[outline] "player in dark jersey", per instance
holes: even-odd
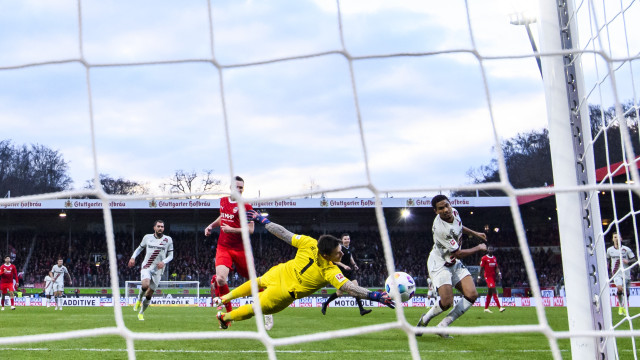
[[[350,234],[342,234],[341,239],[343,244],[342,249],[343,255],[340,262],[335,263],[341,270],[344,276],[358,286],[357,280],[355,278],[355,271],[360,270],[354,260],[352,249],[350,247]],[[336,292],[329,297],[326,302],[323,303],[321,311],[323,315],[326,315],[327,308],[329,304],[338,297],[345,293],[339,289],[336,289]],[[358,304],[361,316],[363,316],[371,312],[371,309],[364,309],[362,302],[360,298],[356,298],[357,304]]]

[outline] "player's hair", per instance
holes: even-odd
[[[10,258],[10,255],[6,255],[3,259]]]
[[[330,235],[321,235],[318,240],[318,250],[321,255],[330,255],[337,246],[342,245],[342,241],[334,236]]]
[[[64,261],[65,260],[61,257],[59,257],[58,256],[57,261],[62,260]]]
[[[341,239],[345,237],[346,236],[350,237],[350,234],[348,233],[343,233],[340,237]]]
[[[240,181],[244,182],[244,179],[242,177],[238,176],[236,176],[235,179],[236,181]]]
[[[444,195],[440,194],[435,196],[434,196],[431,201],[432,208],[435,210],[436,210],[436,205],[441,201],[445,200],[449,201],[448,197]]]
[[[154,225],[154,227],[159,223],[165,224],[166,223],[162,220],[156,220],[154,223],[153,227]]]

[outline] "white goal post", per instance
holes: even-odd
[[[160,281],[158,288],[157,288],[151,301],[151,304],[155,305],[178,306],[198,306],[200,297],[200,285],[198,281]],[[133,305],[135,302],[140,291],[141,281],[125,281],[125,294],[124,296],[126,305]]]

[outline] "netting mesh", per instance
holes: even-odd
[[[480,6],[472,1],[454,2],[462,25],[455,30],[469,39],[469,44],[460,41],[459,46],[424,52],[393,52],[353,56],[345,41],[341,11],[346,4],[337,0],[335,10],[335,22],[331,27],[341,41],[338,48],[317,52],[296,52],[291,49],[281,49],[280,56],[261,60],[241,61],[223,61],[216,51],[214,39],[224,41],[224,35],[216,31],[216,18],[224,20],[225,14],[217,14],[212,7],[211,1],[207,1],[208,29],[202,29],[207,38],[209,55],[178,59],[143,61],[92,62],[85,57],[83,2],[77,1],[78,43],[79,54],[78,58],[58,59],[0,67],[3,72],[56,65],[77,64],[84,68],[88,99],[89,131],[95,187],[100,188],[98,181],[100,173],[98,135],[101,130],[96,128],[94,81],[104,75],[94,73],[96,69],[174,66],[201,64],[214,67],[217,73],[216,96],[221,105],[222,131],[230,174],[235,174],[239,166],[234,161],[234,140],[231,129],[239,123],[230,113],[228,94],[239,90],[228,88],[228,79],[238,75],[233,70],[248,68],[255,70],[252,75],[270,66],[284,66],[291,61],[306,61],[315,65],[315,61],[334,62],[337,56],[349,66],[340,74],[348,79],[349,91],[343,94],[353,102],[355,121],[348,125],[356,130],[357,151],[363,155],[355,161],[364,168],[365,177],[361,183],[323,188],[314,192],[330,194],[355,189],[365,189],[378,199],[386,192],[403,193],[500,189],[509,196],[519,245],[536,302],[538,324],[491,327],[451,327],[450,334],[462,334],[536,332],[547,336],[554,359],[561,358],[557,339],[581,336],[633,337],[638,335],[631,321],[638,316],[625,316],[614,328],[629,324],[629,331],[608,331],[597,333],[585,329],[581,332],[560,332],[551,330],[541,300],[540,291],[517,200],[520,195],[548,193],[549,188],[514,189],[509,183],[504,158],[500,150],[500,140],[490,84],[487,74],[496,62],[532,59],[534,54],[508,54],[508,49],[486,54],[478,49],[477,39],[483,35],[474,31],[474,22],[470,8]],[[489,184],[415,188],[380,188],[373,176],[371,153],[375,151],[365,135],[366,117],[361,110],[359,85],[363,80],[357,76],[354,65],[374,61],[425,59],[430,60],[441,55],[470,57],[479,64],[479,72],[472,75],[480,80],[491,127],[484,135],[491,137],[496,148],[501,182]],[[638,213],[634,200],[639,188],[633,184],[639,182],[634,145],[640,140],[637,122],[639,117],[638,97],[636,91],[637,74],[633,68],[640,58],[640,30],[635,19],[640,18],[640,5],[635,1],[584,1],[577,2],[571,21],[577,21],[581,41],[578,59],[584,68],[586,92],[581,100],[591,105],[591,116],[599,116],[599,121],[592,120],[592,141],[585,146],[594,150],[597,167],[606,167],[606,173],[598,178],[598,184],[587,184],[586,189],[593,196],[610,197],[612,205],[602,217],[608,222],[597,241],[603,242],[615,231],[632,237],[631,248],[637,253],[639,245],[636,217]],[[402,307],[396,308],[397,320],[391,323],[275,339],[270,337],[264,329],[261,316],[256,316],[259,331],[255,332],[218,332],[143,333],[130,331],[124,323],[120,306],[113,224],[109,201],[122,198],[108,195],[102,191],[81,190],[19,198],[24,201],[94,194],[103,201],[112,289],[114,296],[116,327],[100,328],[48,334],[0,338],[0,344],[11,344],[68,339],[91,336],[118,335],[126,338],[128,358],[135,359],[134,340],[226,339],[235,338],[260,340],[265,346],[270,359],[276,359],[276,346],[294,344],[396,329],[405,330],[411,355],[415,360],[420,358],[414,332],[435,333],[435,328],[415,328],[405,317]],[[390,241],[382,208],[377,206],[376,211],[388,272],[394,271]],[[253,256],[249,253],[250,276],[254,279]],[[250,249],[246,227],[243,234],[246,249]],[[615,184],[614,179],[624,176],[627,184]],[[264,76],[256,80],[266,82],[279,80]],[[579,191],[581,188],[557,189],[551,191]],[[618,143],[616,150],[610,150],[610,141]],[[602,297],[608,299],[607,289],[603,289]],[[637,359],[635,339],[633,345],[634,358]],[[286,194],[278,199],[299,194]]]

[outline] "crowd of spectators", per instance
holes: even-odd
[[[110,287],[109,261],[107,255],[106,236],[103,232],[55,233],[22,231],[9,234],[7,247],[15,257],[15,264],[19,271],[25,270],[25,283],[40,283],[60,256],[72,275],[74,287]],[[174,240],[174,258],[165,272],[165,280],[199,281],[201,287],[208,287],[215,268],[216,233],[208,238],[197,232],[169,232]],[[391,229],[389,236],[396,270],[407,272],[413,276],[418,286],[423,287],[427,285],[426,259],[433,245],[430,231],[398,231]],[[375,231],[344,231],[350,233],[352,250],[360,269],[356,274],[360,285],[368,287],[382,287],[388,273],[380,234]],[[539,232],[528,231],[527,235],[538,245],[530,248],[540,286],[558,286],[562,278],[562,268],[558,238],[553,229]],[[529,280],[524,267],[524,262],[515,235],[505,231],[489,234],[489,240],[496,248],[495,252],[502,271],[502,287],[528,287]],[[296,249],[260,228],[251,237],[257,276],[265,273],[272,266],[293,259]],[[129,269],[127,262],[144,234],[115,233],[115,239],[118,276],[121,287],[128,280],[139,280],[139,265]],[[476,254],[463,260],[467,266],[478,265],[482,255]],[[232,287],[239,285],[245,280],[232,271],[229,282]],[[463,247],[474,247],[479,240],[463,240]],[[310,236],[318,238],[321,233],[307,232]],[[335,232],[337,237],[343,232]]]

